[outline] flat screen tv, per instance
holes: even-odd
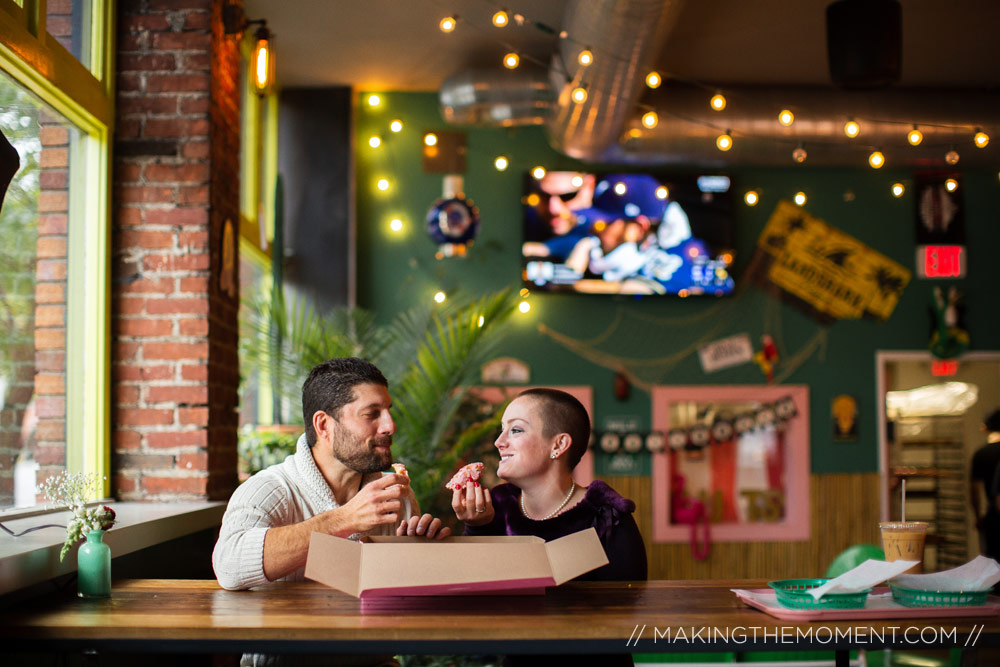
[[[546,173],[540,180],[527,173],[523,197],[524,229],[522,252],[522,280],[530,289],[557,292],[648,295],[728,295],[735,289],[730,270],[733,259],[733,200],[730,178],[723,174],[655,175],[651,173],[588,173],[563,171]]]

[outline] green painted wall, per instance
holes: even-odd
[[[600,340],[591,348],[600,354],[641,360],[633,370],[645,382],[656,384],[759,384],[764,378],[756,365],[748,364],[707,375],[700,370],[696,345],[738,333],[749,333],[756,346],[764,332],[775,336],[781,356],[779,375],[800,357],[802,362],[783,382],[810,386],[813,473],[877,471],[875,356],[877,350],[925,350],[930,326],[928,308],[933,281],[912,279],[888,323],[854,320],[824,326],[752,287],[725,299],[532,294],[530,314],[515,317],[513,330],[500,353],[522,359],[531,366],[533,384],[591,384],[595,390],[595,419],[598,430],[609,417],[634,414],[647,429],[650,421],[650,396],[634,386],[627,402],[613,398],[613,370],[586,359],[538,330],[541,325],[579,341]],[[452,129],[440,117],[436,94],[390,92],[377,110],[362,104],[356,116],[357,302],[386,320],[418,300],[429,299],[439,289],[477,293],[519,284],[522,174],[538,163],[551,170],[578,167],[576,162],[550,149],[540,128],[502,129],[466,128],[468,156],[464,191],[479,206],[482,222],[479,238],[467,257],[435,260],[436,246],[423,230],[427,208],[442,194],[442,175],[422,173],[421,140],[424,131]],[[737,253],[734,274],[738,283],[760,233],[778,201],[802,189],[809,197],[806,210],[914,271],[915,265],[913,188],[899,200],[890,196],[889,185],[896,181],[911,182],[910,170],[833,169],[791,165],[787,168],[744,168],[731,171],[737,193],[752,188],[762,193],[757,207],[737,206]],[[1000,322],[996,293],[1000,269],[994,250],[1000,247],[1000,184],[995,169],[963,172],[969,264],[968,278],[956,282],[962,290],[973,350],[998,349]],[[844,393],[855,396],[861,409],[857,442],[834,442],[831,435],[830,399]],[[498,173],[492,162],[501,153],[511,160],[510,169]],[[375,190],[375,180],[385,175],[393,184],[385,194]],[[403,232],[389,232],[389,221],[396,216],[405,222]],[[387,128],[393,118],[404,121],[404,131],[394,135]],[[374,134],[384,139],[381,149],[369,149],[367,139]],[[808,345],[824,339],[826,344],[809,354]]]

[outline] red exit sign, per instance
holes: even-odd
[[[961,245],[926,245],[917,247],[917,259],[916,264],[918,277],[925,278],[963,278],[966,273],[966,248]]]

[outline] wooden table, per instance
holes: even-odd
[[[84,650],[140,652],[242,653],[392,653],[415,654],[464,653],[641,653],[783,650],[838,650],[838,662],[846,663],[847,649],[892,647],[910,650],[959,646],[973,648],[1000,646],[1000,617],[875,620],[800,623],[779,620],[743,604],[729,589],[765,587],[761,581],[656,581],[636,583],[573,583],[549,590],[545,596],[449,598],[411,598],[370,604],[312,582],[280,583],[253,591],[232,592],[221,589],[214,580],[127,580],[116,582],[110,600],[81,600],[66,594],[0,612],[0,638],[10,650]],[[913,626],[926,642],[909,643],[903,633]]]

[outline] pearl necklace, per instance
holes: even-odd
[[[573,481],[568,494],[556,509],[546,516],[540,519],[536,521],[545,521],[557,515],[567,504],[574,493],[576,488],[575,481]],[[524,493],[522,492],[520,500],[520,507],[524,516],[530,520],[535,520],[526,511],[524,503]]]

